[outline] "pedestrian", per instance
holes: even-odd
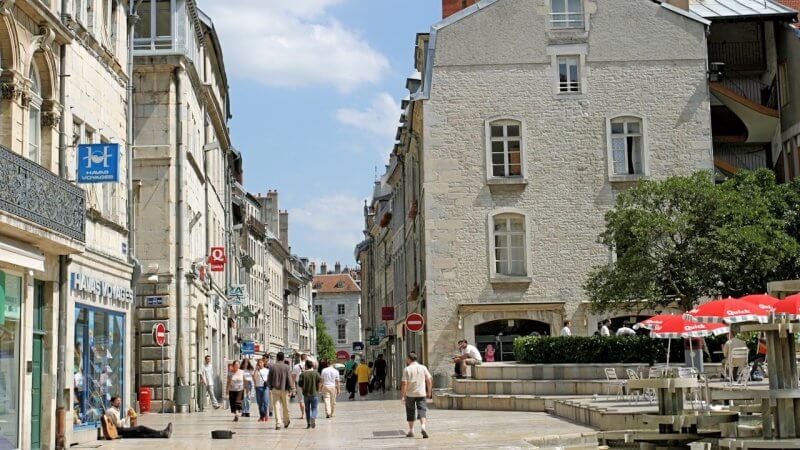
[[[258,422],[268,422],[269,412],[269,391],[267,383],[269,372],[269,370],[266,365],[267,364],[266,359],[263,358],[258,360],[257,367],[253,373],[252,377],[253,377],[256,394],[256,399],[259,412],[259,418]]]
[[[270,401],[276,421],[275,429],[280,429],[281,425],[281,419],[285,428],[288,428],[291,422],[289,413],[288,396],[293,388],[291,376],[291,368],[284,359],[284,352],[279,352],[276,357],[276,363],[270,366],[267,383],[270,389]],[[278,414],[278,405],[280,408],[280,417]]]
[[[339,395],[340,391],[339,372],[334,367],[330,366],[327,360],[324,360],[320,365],[322,369],[321,377],[323,381],[322,392],[325,406],[326,418],[330,418],[334,417],[337,396]]]
[[[615,334],[617,336],[634,336],[636,335],[636,331],[631,328],[628,323],[624,323],[623,326],[618,329]]]
[[[376,391],[380,389],[383,394],[386,390],[385,382],[386,384],[387,368],[387,363],[385,359],[383,354],[379,354],[374,364],[374,371],[375,389]]]
[[[362,398],[368,395],[369,384],[371,371],[367,364],[363,361],[356,367],[355,372],[357,379],[359,394]]]
[[[247,357],[242,361],[241,368],[244,372],[244,383],[243,406],[242,417],[250,417],[250,413],[251,397],[254,391],[253,368],[251,362]]]
[[[464,339],[458,341],[458,347],[462,354],[454,358],[455,366],[456,378],[466,378],[467,366],[474,366],[479,365],[483,362],[482,357],[479,351],[475,346],[468,344],[466,340]]]
[[[234,422],[238,422],[241,413],[243,408],[243,401],[245,385],[244,371],[237,361],[234,361],[229,367],[229,371],[226,389],[228,394],[231,413],[234,414]]]
[[[604,337],[608,337],[611,335],[610,332],[611,320],[609,319],[605,319],[607,320],[604,320],[600,329],[600,336]]]
[[[302,398],[304,399],[305,415],[307,422],[307,428],[315,428],[318,409],[319,393],[322,387],[322,379],[320,375],[314,368],[314,363],[310,360],[305,360],[305,369],[298,378],[298,383],[302,390]]]
[[[374,391],[375,387],[374,366],[374,362],[370,361],[368,364],[370,375],[369,384],[368,382],[369,393],[371,393]]]
[[[355,360],[355,355],[351,355],[349,360],[344,364],[345,368],[345,373],[344,375],[346,383],[346,388],[349,394],[348,400],[354,400],[355,396],[356,387],[357,379],[355,375],[355,371],[358,364]]]
[[[432,378],[430,373],[426,367],[417,362],[417,355],[413,352],[408,354],[406,362],[407,366],[403,372],[401,388],[401,402],[406,406],[406,416],[409,430],[405,437],[414,437],[413,429],[416,418],[420,421],[422,437],[426,439],[429,437],[426,429],[427,421],[427,407],[426,398],[432,398]]]
[[[300,362],[294,365],[292,371],[292,381],[295,386],[297,386],[297,382],[300,376],[305,369],[305,364],[308,359],[306,353],[299,354]],[[301,413],[300,420],[303,420],[305,418],[304,414],[305,408],[304,404],[302,391],[296,389],[295,395],[299,404],[300,409]]]
[[[125,419],[121,419],[121,413],[119,408],[121,407],[121,398],[118,396],[112,396],[110,400],[110,404],[105,413],[106,418],[114,425],[120,438],[142,439],[151,438],[169,438],[172,433],[172,423],[170,422],[164,430],[157,430],[142,426],[129,427],[129,421],[132,411],[130,409]]]
[[[212,405],[214,409],[219,409],[220,407],[218,400],[216,398],[214,391],[214,371],[210,355],[206,355],[204,359],[204,365],[201,372],[201,382],[203,385],[206,393],[210,398]],[[205,403],[205,397],[202,402]]]
[[[561,336],[564,337],[572,336],[571,326],[572,324],[571,320],[565,320],[563,323],[564,325],[561,331]]]

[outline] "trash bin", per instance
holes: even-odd
[[[151,410],[151,404],[153,396],[153,388],[145,387],[141,387],[139,393],[139,397],[138,399],[141,413],[149,413]]]
[[[189,412],[189,405],[191,397],[191,386],[187,385],[182,386],[177,386],[175,390],[175,399],[176,411],[181,413],[185,412]]]

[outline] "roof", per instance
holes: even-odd
[[[782,4],[788,7],[797,11],[800,11],[800,0],[779,0]]]
[[[691,11],[707,19],[757,18],[755,17],[768,18],[784,16],[796,16],[797,12],[791,8],[781,4],[773,0],[690,0],[690,11]]]
[[[343,274],[317,275],[313,278],[313,286],[316,291],[323,294],[328,293],[360,293],[361,291],[358,285],[348,272]]]

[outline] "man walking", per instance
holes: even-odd
[[[600,331],[600,336],[604,337],[608,337],[611,335],[610,330],[611,323],[612,323],[610,319],[607,319],[603,321]]]
[[[340,392],[339,372],[333,367],[329,365],[328,361],[323,361],[321,365],[323,369],[321,375],[323,381],[322,392],[325,406],[326,418],[332,418],[335,413],[336,399]]]
[[[305,364],[305,369],[298,378],[299,385],[302,389],[305,409],[305,416],[307,420],[307,428],[316,428],[316,420],[318,408],[319,392],[322,386],[322,379],[319,373],[314,369],[314,365],[312,361],[306,359]]]
[[[421,433],[424,439],[429,437],[426,428],[426,420],[427,407],[426,398],[432,398],[432,378],[430,373],[426,367],[417,362],[417,355],[413,352],[408,354],[407,359],[407,366],[404,370],[402,378],[401,391],[401,402],[403,402],[406,408],[406,414],[409,430],[406,437],[414,437],[413,430],[415,419],[419,419],[421,426]]]
[[[300,361],[298,364],[295,364],[292,370],[292,380],[294,385],[297,386],[298,381],[299,377],[305,369],[305,364],[308,359],[306,353],[302,353],[299,355]],[[300,421],[301,419],[302,421],[305,417],[304,413],[305,409],[302,390],[296,390],[297,401],[298,401],[301,413]]]
[[[276,423],[275,425],[276,429],[280,429],[281,425],[280,417],[285,428],[288,428],[290,424],[290,418],[288,402],[288,396],[293,387],[291,375],[291,367],[284,362],[284,356],[283,352],[279,352],[276,357],[276,363],[270,366],[267,383],[271,391],[270,400]],[[280,416],[277,407],[280,406]]]
[[[206,355],[204,360],[204,364],[203,368],[201,372],[201,381],[205,388],[206,392],[210,398],[214,409],[219,409],[220,407],[219,403],[216,398],[214,392],[214,371],[210,355]],[[203,399],[203,404],[205,401]]]
[[[374,389],[376,392],[379,388],[384,395],[386,391],[386,385],[385,387],[387,372],[387,363],[385,359],[383,354],[379,354],[374,364],[374,376],[375,384]]]

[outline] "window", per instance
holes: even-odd
[[[85,4],[86,0],[75,0],[74,6],[75,18],[79,23],[85,23],[85,11],[86,13]]]
[[[644,174],[644,156],[643,133],[643,123],[642,119],[635,117],[619,117],[610,120],[608,125],[610,137],[610,156],[612,164],[611,170],[613,175],[639,175]]]
[[[344,315],[345,313],[345,305],[343,304],[338,304],[337,306],[338,314],[340,315]]]
[[[580,58],[577,56],[560,56],[557,58],[558,64],[559,88],[559,92],[564,93],[578,93],[581,91],[580,80]]]
[[[493,238],[494,274],[508,276],[527,276],[526,261],[526,245],[525,216],[518,214],[500,214],[493,217]]]
[[[583,0],[551,0],[551,24],[552,28],[564,29],[569,28],[584,28],[584,21]]]
[[[139,17],[136,27],[134,39],[134,48],[137,50],[160,50],[172,48],[172,12],[174,9],[174,0],[143,0],[137,10]]]
[[[31,99],[29,109],[29,133],[28,158],[37,163],[41,163],[41,108],[42,104],[41,89],[41,83],[39,75],[33,63],[30,68],[29,76],[31,81]]]
[[[343,281],[339,281],[335,284],[335,288],[342,289],[345,287]]]
[[[314,305],[314,310],[317,315],[322,315],[322,305]]]
[[[522,129],[522,122],[515,120],[495,120],[487,124],[488,144],[490,155],[490,178],[515,177],[522,177],[523,173],[522,154],[523,150]]]
[[[341,341],[347,340],[346,339],[346,324],[338,324],[337,327],[337,339]]]
[[[4,426],[0,428],[0,437],[8,448],[17,448],[19,442],[18,438],[20,386],[20,377],[19,373],[21,356],[20,334],[21,328],[21,308],[23,296],[23,278],[0,270],[0,307],[3,311],[0,315],[0,326],[4,332],[0,336],[0,350],[2,354],[0,361],[0,377],[3,381],[0,385],[0,408],[2,408]]]
[[[779,64],[778,71],[779,90],[780,106],[783,107],[787,106],[791,102],[790,91],[790,81],[788,64],[784,61]]]

